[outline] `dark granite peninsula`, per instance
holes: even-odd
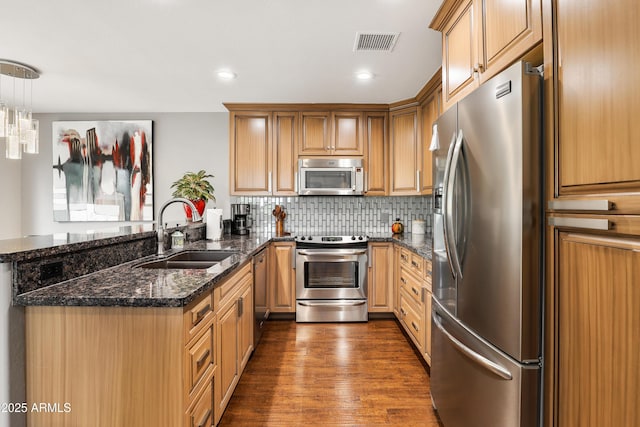
[[[0,281],[11,316],[11,323],[3,326],[4,335],[10,333],[11,351],[1,357],[11,358],[12,400],[30,402],[68,402],[71,412],[27,413],[11,419],[11,425],[144,425],[165,426],[192,425],[193,420],[209,425],[218,423],[253,350],[253,273],[252,256],[273,243],[294,249],[293,235],[282,238],[254,231],[247,236],[229,236],[218,242],[204,240],[204,225],[198,224],[182,229],[187,237],[184,250],[213,251],[234,251],[233,255],[207,269],[147,269],[136,267],[141,263],[156,259],[156,233],[150,225],[97,233],[44,236],[0,242]],[[375,234],[370,236],[370,242],[387,242],[407,249],[426,259],[432,259],[429,236]],[[181,252],[168,249],[167,255]],[[271,280],[280,280],[270,273]]]

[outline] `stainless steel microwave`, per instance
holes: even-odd
[[[311,195],[364,195],[364,170],[362,164],[362,159],[353,159],[349,158],[339,159],[334,159],[325,158],[321,159],[299,159],[298,177],[299,181],[298,194],[302,196]]]

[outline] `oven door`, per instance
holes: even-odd
[[[330,300],[337,299],[367,299],[367,249],[296,249],[296,299]]]

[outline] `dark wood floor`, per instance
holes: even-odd
[[[296,323],[292,321],[270,321],[259,345],[251,359],[220,422],[219,426],[296,426],[300,425],[367,426],[440,426],[431,405],[428,373],[394,320],[373,320],[366,323]]]

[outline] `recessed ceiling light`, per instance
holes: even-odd
[[[221,70],[217,72],[217,76],[221,79],[226,80],[232,80],[236,78],[237,76],[236,74],[228,70]]]
[[[374,76],[373,73],[372,73],[368,71],[358,71],[355,76],[359,80],[369,80],[373,79]]]

